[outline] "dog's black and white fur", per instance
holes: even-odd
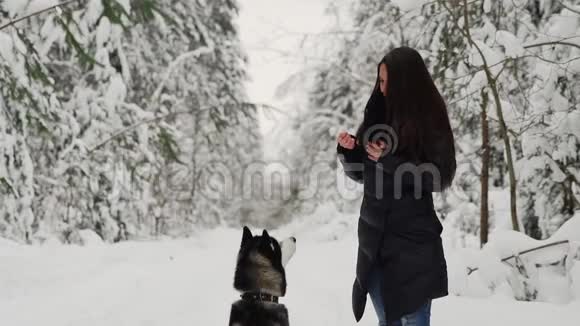
[[[264,230],[261,236],[253,236],[248,228],[244,227],[241,245],[238,255],[233,287],[240,292],[242,299],[232,303],[229,326],[289,326],[288,313],[286,307],[278,302],[278,298],[285,296],[287,284],[284,267],[293,255],[296,247],[296,239],[292,237],[281,242],[269,236],[268,232]]]

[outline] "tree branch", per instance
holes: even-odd
[[[74,2],[79,2],[83,0],[68,0],[63,2],[49,7],[32,13],[14,20],[11,19],[10,22],[7,23],[1,26],[0,27],[0,31],[10,26],[12,26],[19,22],[30,18],[41,14],[62,6],[65,6]]]
[[[165,73],[160,83],[154,92],[150,100],[151,103],[154,103],[160,95],[164,87],[166,82],[170,79],[171,75],[180,63],[192,57],[198,57],[204,54],[210,53],[214,50],[206,46],[202,46],[194,50],[186,52],[180,55],[170,64]]]
[[[559,41],[553,41],[549,42],[544,42],[533,44],[523,46],[523,48],[527,49],[531,48],[544,46],[547,45],[564,45],[578,48],[579,49],[580,49],[580,45],[574,43]]]
[[[563,7],[571,11],[572,12],[573,12],[580,15],[580,11],[576,10],[577,9],[573,9],[568,5],[566,4],[562,1],[558,1],[562,6]]]
[[[502,259],[501,258],[501,262],[505,263],[509,260],[515,258],[515,257],[523,255],[539,250],[555,246],[569,243],[569,240],[560,240],[562,241],[558,241],[551,243],[545,244],[540,246],[525,250],[513,255],[511,255]],[[469,275],[478,270],[479,270],[479,267],[471,267],[467,266],[468,275]]]
[[[167,118],[172,117],[177,115],[191,113],[193,110],[187,110],[181,111],[171,112],[167,114],[149,119],[141,120],[134,124],[122,129],[115,132],[110,136],[87,151],[89,155],[109,142],[126,133],[133,130],[142,125],[151,123],[161,121]]]

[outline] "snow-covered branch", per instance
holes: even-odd
[[[71,4],[75,2],[80,2],[85,0],[68,0],[63,2],[43,9],[15,19],[11,19],[8,23],[5,24],[0,26],[0,31],[10,26],[12,26],[16,24],[21,21],[40,15],[44,13],[52,10],[58,8]]]
[[[192,58],[196,58],[202,55],[207,54],[212,52],[213,50],[211,47],[203,46],[199,48],[182,54],[175,58],[166,70],[164,76],[154,92],[150,100],[151,103],[155,103],[159,97],[165,86],[165,84],[170,78],[172,74],[177,68],[181,64],[186,60]]]

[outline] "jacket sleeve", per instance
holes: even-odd
[[[339,144],[337,144],[337,155],[343,167],[345,174],[350,178],[355,181],[359,183],[363,183],[363,175],[364,165],[363,160],[365,152],[361,146],[357,144],[352,150],[343,147]]]
[[[383,183],[384,187],[395,191],[414,191],[418,193],[423,192],[442,192],[440,171],[435,164],[426,162],[420,162],[406,159],[396,154],[389,154],[382,157],[377,161],[377,173],[382,174]]]

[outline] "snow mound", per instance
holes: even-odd
[[[554,241],[563,240],[567,240],[576,242],[580,242],[580,212],[576,212],[576,214],[572,218],[567,221],[554,233],[550,239]]]
[[[580,258],[580,214],[576,214],[561,227],[551,238],[543,240],[535,240],[519,232],[503,230],[497,230],[492,236],[489,243],[481,250],[463,249],[451,253],[449,259],[450,273],[450,291],[458,295],[482,297],[497,294],[511,296],[516,299],[526,301],[541,301],[557,303],[567,303],[572,300],[580,298],[580,267],[577,263]]]
[[[78,232],[81,242],[82,245],[86,246],[103,245],[104,243],[103,239],[95,232],[92,230],[86,229],[84,230],[79,230]]]

